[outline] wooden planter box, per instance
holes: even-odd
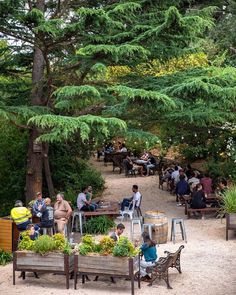
[[[11,253],[12,252],[16,249],[19,233],[16,227],[16,224],[8,217],[2,217],[4,218],[0,218],[0,249],[4,249],[3,250]]]
[[[236,230],[236,213],[227,213],[226,216],[226,239],[228,242],[228,230]]]
[[[17,251],[13,253],[13,285],[15,285],[15,271],[23,271],[23,280],[25,277],[24,272],[28,271],[31,272],[54,273],[54,272],[66,275],[66,288],[69,289],[69,274],[73,271],[74,265],[74,255],[68,255],[61,253],[52,252],[47,254],[43,256],[37,253],[29,251]]]
[[[136,257],[131,258],[127,257],[102,256],[89,256],[75,255],[74,266],[74,287],[76,290],[77,280],[77,275],[80,274],[82,275],[82,283],[85,283],[84,276],[90,274],[98,276],[100,275],[104,276],[117,277],[123,277],[131,279],[131,294],[134,295],[134,274],[140,270],[140,258],[138,254]],[[140,289],[140,277],[138,277],[138,286]]]

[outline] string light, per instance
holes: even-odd
[[[184,140],[184,136],[182,136],[181,139]]]
[[[197,134],[195,132],[194,136],[197,137]]]
[[[208,134],[212,133],[210,132],[212,131],[208,130]]]
[[[169,139],[170,143],[172,140],[170,137]]]

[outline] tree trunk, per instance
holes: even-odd
[[[42,171],[43,165],[42,144],[36,143],[36,139],[40,134],[36,127],[34,125],[30,132],[28,148],[27,159],[26,187],[26,202],[30,201],[35,195],[38,191],[42,191]],[[44,102],[43,94],[44,72],[45,63],[42,51],[38,46],[36,42],[38,35],[35,40],[35,43],[33,59],[32,82],[31,105],[36,106],[43,106]],[[36,4],[36,8],[44,12],[45,0],[37,0]]]
[[[49,149],[49,145],[48,143],[44,143],[43,146],[43,160],[45,176],[47,184],[50,197],[55,196],[55,193],[52,179],[51,174],[51,172],[49,162],[49,154],[48,156]]]
[[[35,141],[39,134],[36,128],[33,128],[30,132],[28,148],[27,160],[27,164],[26,185],[26,201],[27,203],[35,197],[36,193],[42,191],[42,170],[43,164],[42,157],[41,144],[36,144]]]

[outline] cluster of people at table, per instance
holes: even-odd
[[[16,224],[17,228],[20,232],[27,230],[31,230],[32,234],[31,238],[33,239],[37,237],[39,233],[40,229],[45,228],[47,229],[56,226],[57,232],[64,233],[65,226],[67,223],[72,213],[71,205],[64,199],[64,195],[61,193],[57,194],[55,203],[53,208],[51,205],[51,198],[43,198],[41,192],[36,193],[36,198],[31,208],[24,207],[22,201],[17,200],[14,207],[11,211],[11,217]],[[32,223],[31,219],[35,216],[40,220],[36,225]]]
[[[176,200],[178,203],[178,205],[182,205],[183,196],[190,195],[190,207],[196,209],[201,209],[206,207],[206,200],[214,193],[218,197],[218,201],[212,201],[212,206],[220,206],[221,204],[220,198],[223,194],[227,188],[227,183],[226,179],[222,178],[218,178],[216,185],[216,189],[214,189],[213,181],[209,174],[209,173],[202,174],[196,170],[193,170],[190,165],[187,165],[185,169],[183,169],[178,165],[168,167],[163,173],[163,181],[167,181],[167,189],[176,194]]]
[[[145,151],[139,159],[132,160],[130,156],[128,154],[126,157],[124,161],[124,165],[128,171],[135,170],[139,171],[137,172],[142,176],[148,176],[150,175],[150,171],[157,167],[157,162],[155,158],[151,153],[146,152]]]

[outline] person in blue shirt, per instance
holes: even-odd
[[[39,217],[39,219],[42,215],[42,211],[45,210],[46,206],[45,201],[42,197],[42,193],[40,192],[39,191],[36,195],[36,199],[33,205],[32,210],[33,215]]]
[[[179,204],[177,205],[181,205],[181,197],[185,195],[188,195],[190,192],[189,184],[188,183],[185,179],[185,175],[183,174],[181,174],[179,178],[180,179],[178,183],[176,185],[176,199],[177,203],[179,200]]]
[[[156,247],[156,243],[150,238],[149,234],[148,234],[144,232],[142,235],[143,239],[144,242],[140,248],[141,252],[142,251],[144,257],[144,261],[143,258],[140,262],[140,276],[142,281],[148,281],[151,279],[147,272],[146,273],[146,268],[149,266],[153,266],[157,260],[158,257]]]

